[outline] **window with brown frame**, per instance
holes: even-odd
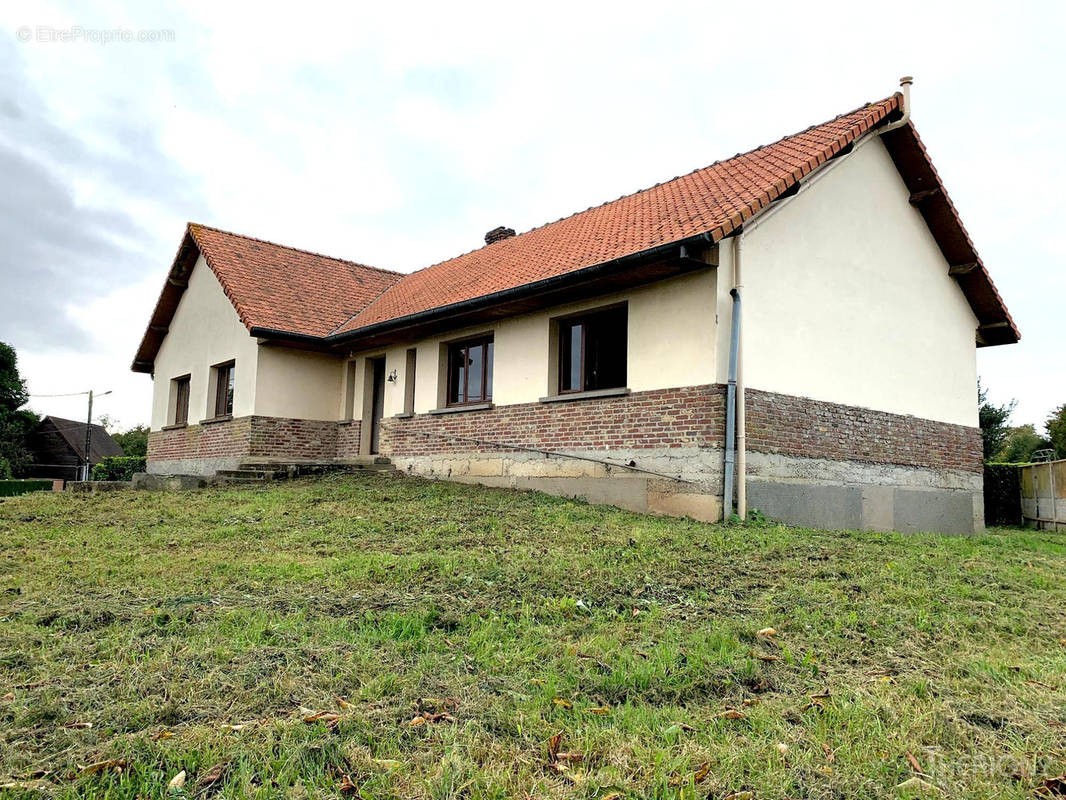
[[[625,305],[559,320],[559,390],[560,394],[625,387],[627,382],[627,308]]]
[[[173,420],[172,424],[177,425],[186,425],[188,421],[188,415],[190,395],[190,376],[186,375],[173,380],[175,402]]]
[[[214,366],[216,379],[213,416],[218,417],[231,415],[233,410],[234,376],[235,368],[234,361]]]
[[[490,335],[451,344],[448,349],[448,385],[447,402],[449,406],[491,402],[492,395],[493,363],[494,338]]]

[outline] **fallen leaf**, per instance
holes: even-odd
[[[8,692],[8,693],[4,695],[2,699],[5,701],[13,701],[15,698],[15,694],[12,692]]]
[[[377,765],[391,771],[399,768],[403,764],[399,761],[390,759],[373,759],[372,762]]]
[[[65,728],[70,729],[90,729],[93,727],[93,723],[89,722],[72,722],[64,725]]]
[[[783,743],[784,742],[780,742],[776,744],[776,748],[781,755],[783,756],[787,755],[789,749],[787,744]]]
[[[123,759],[110,759],[112,760],[99,761],[81,768],[81,775],[89,775],[112,769],[120,770],[126,768],[127,762]]]
[[[924,774],[921,766],[914,755],[909,751],[905,751],[905,756],[912,767],[914,771],[920,774]]]
[[[694,783],[700,783],[707,778],[710,772],[710,766],[709,762],[705,762],[695,773],[693,777]]]
[[[557,733],[550,737],[548,744],[548,754],[550,762],[554,762],[557,760],[557,756],[562,738],[562,733]]]
[[[207,787],[217,782],[223,778],[226,767],[224,763],[219,763],[210,768],[207,772],[199,778],[198,783],[200,787]]]
[[[587,708],[586,711],[588,713],[598,715],[604,715],[609,713],[610,709],[607,707],[594,707],[592,708]]]
[[[353,708],[352,704],[339,696],[335,696],[335,700],[338,706],[342,710],[349,710]]]
[[[573,704],[569,701],[562,698],[553,698],[553,704],[560,707],[567,709],[573,709]]]
[[[743,699],[742,704],[743,706],[748,707],[754,706],[759,704],[759,700],[754,698]]]
[[[164,740],[170,738],[174,736],[173,732],[166,730],[162,730],[153,735],[151,738],[152,741],[157,741]]]
[[[339,783],[338,790],[343,794],[354,792],[358,790],[357,786],[349,775],[343,774]]]
[[[828,762],[833,762],[835,759],[835,755],[832,749],[826,743],[822,743],[822,747],[825,757]]]
[[[180,789],[184,786],[186,779],[186,770],[182,770],[172,777],[168,784],[168,789],[175,791]]]
[[[773,655],[759,653],[755,651],[751,651],[751,656],[765,662],[773,662],[782,661],[781,657]]]
[[[647,652],[640,650],[634,650],[635,654],[642,658],[647,659],[649,658],[649,654]]]
[[[637,617],[641,612],[638,608],[634,607],[633,607],[631,611],[633,617]]]
[[[723,800],[752,800],[755,796],[753,791],[747,790],[743,790],[730,793],[724,796]]]
[[[427,724],[427,720],[423,716],[419,715],[409,721],[408,725],[411,727],[416,727],[421,726]]]
[[[306,723],[322,722],[328,725],[337,722],[339,719],[339,714],[332,711],[319,711],[304,717],[303,720]]]
[[[612,792],[600,798],[600,800],[620,800],[625,796],[619,792]]]
[[[583,761],[583,755],[575,752],[564,752],[566,751],[556,753],[556,760],[560,762],[572,762],[577,763]]]
[[[682,722],[674,722],[670,724],[675,726],[683,731],[688,732],[695,732],[696,728],[686,723]]]
[[[777,634],[776,630],[771,627],[767,627],[758,631],[756,635],[767,638],[771,638]]]
[[[732,719],[734,720],[746,718],[746,714],[736,709],[730,708],[718,714],[717,717],[721,719]]]

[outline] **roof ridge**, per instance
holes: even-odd
[[[535,231],[542,230],[580,215],[644,193],[694,174],[705,171],[723,163],[737,159],[780,144],[786,140],[799,136],[812,130],[826,126],[846,117],[901,96],[899,91],[882,99],[868,102],[820,123],[814,123],[805,128],[783,136],[776,140],[716,161],[671,178],[586,208],[534,227],[510,237],[454,255],[408,273],[401,273],[406,277],[415,275],[423,271],[505,242],[512,242]],[[359,313],[367,310],[374,300]]]
[[[313,256],[343,263],[388,274],[402,276],[406,274],[398,271],[377,267],[348,259],[328,255],[318,252],[283,244],[276,242],[227,230],[197,222],[188,221],[186,226],[204,229],[231,236]]]

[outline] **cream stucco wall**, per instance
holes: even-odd
[[[396,381],[386,384],[384,417],[403,412],[406,387],[406,349],[416,347],[415,413],[424,413],[441,406],[442,344],[491,331],[494,338],[493,404],[504,405],[534,402],[555,392],[551,337],[552,319],[590,309],[625,302],[628,309],[628,387],[635,391],[710,383],[715,381],[715,317],[716,271],[711,269],[578,303],[568,304],[453,332],[446,335],[353,355],[355,366],[353,417],[364,418],[365,358],[385,355],[387,374],[396,371]]]
[[[259,347],[255,395],[255,415],[314,420],[336,420],[342,418],[342,389],[344,370],[344,360],[327,354],[265,345]]]
[[[909,193],[883,145],[878,138],[856,149],[830,172],[745,236],[743,246],[743,373],[748,387],[972,426],[977,426],[975,328],[978,323],[919,212],[908,203]],[[718,371],[723,381],[727,375],[732,248],[728,239],[721,247],[719,297],[720,325]]]
[[[191,375],[188,423],[193,424],[211,416],[213,409],[209,409],[209,388],[212,366],[231,360],[235,361],[233,417],[252,414],[255,404],[257,344],[244,327],[214,274],[200,256],[190,276],[188,286],[182,295],[166,336],[155,359],[151,429],[158,430],[173,421],[168,417],[171,391],[170,386],[172,378]]]

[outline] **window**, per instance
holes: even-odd
[[[414,414],[415,401],[415,390],[416,370],[417,352],[416,348],[409,348],[406,352],[405,379],[404,388],[405,392],[404,397],[404,414]]]
[[[451,344],[448,350],[448,384],[447,405],[458,405],[490,402],[492,395],[493,361],[493,340],[490,336]]]
[[[188,421],[188,416],[190,393],[190,376],[187,375],[173,380],[174,388],[174,407],[173,420],[172,424],[177,425],[186,425]]]
[[[559,321],[559,366],[559,393],[567,393],[625,387],[627,379],[627,307],[621,306]]]
[[[215,395],[213,413],[214,418],[232,414],[233,408],[234,376],[234,362],[229,362],[215,367]]]

